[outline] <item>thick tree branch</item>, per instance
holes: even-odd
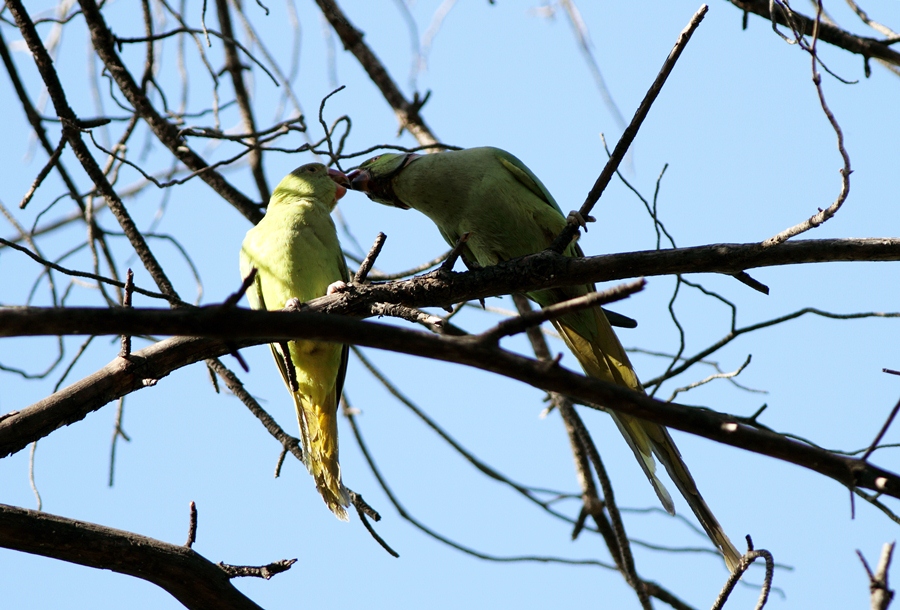
[[[24,308],[0,311],[0,332],[31,335],[42,334],[177,334],[206,336],[210,339],[178,338],[162,342],[132,354],[132,362],[118,358],[101,371],[21,411],[11,413],[0,421],[0,456],[9,455],[63,425],[76,421],[127,391],[150,385],[176,368],[203,359],[228,353],[237,347],[300,338],[366,346],[471,366],[517,380],[547,391],[557,392],[703,437],[803,466],[840,482],[851,489],[859,487],[900,499],[900,477],[860,459],[839,455],[737,421],[733,417],[705,409],[662,402],[619,386],[573,373],[553,363],[542,362],[483,344],[478,338],[441,336],[351,318],[310,313],[269,312],[227,308],[186,309],[172,310]],[[29,319],[28,328],[21,328],[21,321]]]
[[[246,597],[230,583],[230,577],[226,569],[209,561],[187,546],[175,545],[124,531],[35,511],[0,504],[0,546],[7,548],[137,577],[157,585],[165,590],[188,608],[200,610],[210,609],[260,610],[259,606]]]
[[[351,286],[346,292],[314,300],[318,311],[364,314],[366,303],[377,302],[399,303],[413,307],[442,306],[488,297],[568,285],[619,280],[636,277],[693,273],[712,273],[731,274],[753,268],[810,263],[848,261],[900,261],[900,238],[871,238],[864,239],[798,240],[767,248],[758,243],[744,244],[716,244],[677,249],[644,251],[579,258],[572,258],[546,251],[475,271],[431,273],[407,280]]]
[[[872,238],[865,239],[799,240],[766,248],[757,243],[745,244],[720,244],[665,250],[644,251],[579,258],[572,258],[547,251],[474,271],[462,272],[434,272],[406,280],[350,286],[347,291],[313,301],[318,312],[364,314],[368,303],[375,302],[401,303],[412,307],[443,306],[488,297],[568,285],[618,280],[636,277],[692,273],[713,273],[730,274],[752,268],[821,262],[856,261],[900,261],[900,238]]]

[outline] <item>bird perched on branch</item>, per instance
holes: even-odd
[[[264,218],[246,234],[240,253],[240,271],[245,279],[255,267],[257,274],[247,292],[248,301],[253,309],[281,310],[292,298],[303,302],[325,295],[340,283],[350,280],[331,214],[337,202],[346,192],[347,179],[344,174],[318,163],[310,163],[297,168],[282,180],[273,193]],[[342,482],[338,451],[337,411],[347,366],[348,350],[346,345],[300,340],[287,342],[289,360],[279,344],[270,345],[280,372],[293,398],[300,430],[304,462],[328,508],[341,520],[348,520],[349,493]],[[293,368],[294,375],[289,374],[288,366]]]
[[[348,175],[351,189],[365,192],[372,201],[404,209],[415,208],[434,221],[445,240],[453,246],[466,233],[469,239],[461,245],[463,258],[469,264],[487,266],[545,250],[566,225],[567,220],[545,186],[520,160],[505,151],[488,147],[423,155],[413,154],[385,154],[369,159]],[[701,496],[689,471],[666,428],[660,425],[610,410],[612,416],[667,511],[674,515],[674,503],[655,471],[654,455],[664,466],[731,570],[737,566],[740,556]],[[623,348],[600,306],[559,316],[553,323],[587,375],[643,392],[643,388]],[[594,285],[580,285],[531,292],[527,296],[544,307],[593,292]],[[563,252],[568,256],[584,256],[580,248],[573,240]]]

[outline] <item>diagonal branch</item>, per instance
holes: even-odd
[[[219,173],[209,168],[208,164],[196,153],[188,147],[179,132],[178,127],[160,115],[135,81],[116,51],[116,41],[94,0],[79,0],[86,23],[90,31],[93,46],[98,56],[103,62],[122,92],[141,118],[145,120],[158,139],[189,169],[194,172],[221,196],[255,224],[263,217],[258,206],[233,186]],[[8,0],[17,4],[20,0]]]
[[[78,118],[69,105],[50,56],[42,42],[29,15],[20,0],[7,0],[7,4],[34,59],[55,109],[63,124],[63,135],[68,141],[74,153],[102,196],[107,200],[108,205],[146,268],[160,289],[167,297],[177,299],[177,295],[171,283],[149,248],[143,236],[137,228],[106,176],[93,157],[80,134]]]
[[[614,175],[630,147],[650,109],[691,37],[708,11],[708,6],[704,4],[696,12],[689,23],[680,34],[672,50],[667,57],[657,76],[646,93],[628,126],[624,131],[603,169],[588,194],[585,201],[579,210],[578,217],[582,223],[588,219],[590,213]],[[556,238],[550,248],[555,251],[562,252],[574,237],[578,227],[578,223],[570,221]]]
[[[427,145],[437,144],[438,140],[418,113],[427,98],[419,99],[417,93],[413,102],[408,101],[388,73],[384,66],[374,53],[363,41],[364,34],[353,26],[334,0],[315,0],[317,4],[341,40],[345,48],[355,56],[371,79],[379,89],[397,117],[401,130],[406,129],[420,144]]]

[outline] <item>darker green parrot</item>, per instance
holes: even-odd
[[[407,154],[385,154],[369,159],[348,175],[352,189],[365,192],[373,201],[404,209],[414,208],[433,220],[445,240],[453,246],[464,233],[470,234],[463,248],[463,257],[467,263],[488,266],[545,250],[568,222],[559,207],[540,180],[516,157],[498,148],[482,147],[427,155]],[[729,569],[734,570],[741,557],[702,498],[688,469],[665,427],[613,411],[609,411],[667,511],[674,515],[674,503],[655,473],[654,454],[664,466],[711,539],[723,554]],[[643,388],[623,348],[600,306],[558,317],[553,323],[588,375],[643,392]],[[593,284],[534,291],[527,296],[544,307],[586,294],[594,289]],[[567,256],[584,256],[580,248],[574,241],[564,250]]]

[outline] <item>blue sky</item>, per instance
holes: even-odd
[[[124,427],[133,440],[118,445],[115,486],[107,487],[114,403],[39,442],[35,467],[44,510],[181,544],[186,537],[189,501],[199,507],[197,551],[213,561],[252,565],[297,556],[296,566],[269,581],[237,580],[236,585],[264,608],[323,607],[327,604],[394,608],[529,607],[583,603],[616,608],[640,607],[619,574],[599,567],[483,562],[427,538],[398,516],[372,476],[345,422],[340,426],[344,480],[382,513],[377,530],[401,555],[394,560],[372,541],[356,518],[341,524],[326,510],[303,466],[289,459],[279,480],[272,475],[280,448],[234,396],[214,393],[203,367],[195,364],[125,399]],[[739,10],[716,1],[686,50],[635,141],[627,178],[648,198],[667,163],[659,194],[660,216],[679,246],[762,240],[830,205],[839,192],[841,159],[812,85],[809,56],[778,38],[767,23],[752,15],[744,32]],[[619,129],[604,105],[563,15],[541,18],[537,2],[457,2],[435,40],[416,87],[433,95],[421,112],[440,140],[459,146],[493,145],[512,151],[540,177],[565,211],[579,207],[606,160],[599,133],[614,141]],[[874,564],[882,544],[896,538],[896,523],[861,501],[852,520],[849,492],[837,483],[799,467],[674,432],[703,494],[736,545],[748,533],[779,562],[769,607],[863,607],[869,588],[856,548]],[[809,316],[742,337],[711,357],[727,372],[753,357],[738,381],[765,394],[747,392],[721,380],[679,396],[679,401],[746,416],[768,403],[762,423],[830,448],[852,450],[867,447],[900,394],[900,380],[880,371],[898,367],[896,318],[838,321]],[[463,545],[498,556],[535,555],[609,561],[600,537],[585,534],[572,543],[569,525],[552,520],[508,489],[483,477],[386,392],[354,358],[345,389],[370,449],[395,493],[414,516]],[[460,443],[515,481],[575,493],[577,486],[563,426],[556,415],[541,419],[542,392],[479,371],[367,349],[366,356]],[[823,44],[822,57],[831,70],[856,84],[846,85],[824,74],[824,92],[844,132],[854,171],[849,200],[836,217],[804,238],[896,236],[900,230],[897,200],[897,78],[876,64],[866,80],[860,58]],[[896,263],[843,263],[769,268],[751,272],[772,290],[766,297],[727,277],[688,276],[737,303],[739,325],[753,324],[809,306],[839,313],[898,310]],[[697,5],[683,2],[580,3],[598,62],[622,114],[629,118]],[[203,303],[219,302],[239,286],[237,251],[249,223],[196,179],[168,194],[153,190],[126,202],[140,227],[178,238],[203,277]],[[0,586],[10,607],[178,608],[180,604],[153,585],[128,577],[0,550]],[[389,236],[377,267],[394,272],[427,260],[447,249],[426,217],[377,205],[351,192],[338,205],[355,239],[366,249],[380,230]],[[413,145],[352,56],[335,43],[334,73],[344,89],[325,108],[329,121],[345,114],[353,119],[349,151],[381,144]],[[656,235],[639,199],[614,180],[595,209],[598,220],[580,242],[588,255],[654,248]],[[706,553],[662,553],[635,546],[638,571],[700,609],[709,606],[728,575],[721,562]],[[410,35],[395,2],[343,2],[342,7],[409,97]],[[302,33],[299,72],[294,83],[314,139],[322,134],[314,115],[321,99],[333,89],[324,22],[313,2],[297,4]],[[13,209],[47,158],[29,142],[29,129],[7,80],[0,79],[0,102],[9,116],[1,165],[3,205]],[[617,309],[639,320],[639,328],[619,333],[625,347],[673,354],[679,336],[667,310],[675,280],[661,276]],[[584,411],[624,508],[659,508],[653,493],[607,415]],[[728,308],[684,287],[674,307],[686,333],[686,353],[693,354],[728,332]],[[288,432],[297,433],[292,408],[266,347],[244,350],[251,369],[241,380]],[[86,39],[77,17],[63,37],[56,61],[79,117],[98,114],[86,83]],[[658,512],[625,514],[633,538],[671,547],[708,547],[705,536]],[[1,304],[24,304],[38,271],[23,255],[0,251]],[[27,450],[0,461],[0,502],[33,508]],[[289,18],[284,5],[271,3],[269,16],[250,2],[245,6],[273,54],[288,63]],[[53,358],[51,339],[0,341],[0,363],[40,370]],[[0,412],[22,408],[50,393],[60,373],[41,383],[0,375]],[[154,238],[150,243],[186,299],[196,292],[190,269],[170,242]],[[117,341],[98,337],[67,378],[67,384],[106,365],[118,351]],[[262,124],[274,117],[281,91],[257,69],[250,85]],[[129,3],[118,2],[104,10],[119,36],[139,36],[142,27]],[[55,174],[17,220],[26,226],[63,191]],[[270,186],[312,154],[272,154],[265,161]],[[83,239],[83,227],[71,227],[40,243],[53,258]],[[190,109],[207,108],[209,79],[193,64]],[[753,604],[762,572],[755,569],[734,595],[730,608]],[[635,353],[637,374],[647,380],[666,370],[666,359]],[[132,265],[139,286],[152,285],[121,239],[115,240],[120,270]],[[411,9],[421,37],[440,2],[420,0]],[[170,87],[178,82],[173,44],[165,47],[159,80]],[[865,8],[884,24],[900,24],[896,3],[874,2]],[[458,318],[471,331],[485,328],[501,318],[472,310]],[[664,385],[660,397],[712,373],[699,367]],[[31,59],[21,50],[14,56],[37,98],[37,82]],[[75,286],[69,304],[100,305],[96,290]],[[900,469],[894,449],[877,451],[871,461],[892,471]],[[254,193],[249,173],[242,166],[228,176],[244,193]],[[64,261],[72,268],[90,269],[90,255],[80,251]],[[142,162],[155,169],[167,168],[166,156],[151,150]],[[131,143],[133,159],[152,138],[140,132]],[[223,128],[237,129],[237,113],[231,108],[222,113]],[[131,66],[141,65],[142,46],[122,53]],[[837,3],[829,8],[842,25],[854,23]],[[65,200],[47,214],[64,215],[74,207]],[[32,304],[49,304],[44,282]],[[526,351],[525,341],[514,337],[503,346]],[[497,298],[487,305],[511,310],[511,300]],[[126,167],[120,186],[140,180]],[[693,523],[688,507],[676,497],[677,510]],[[574,516],[579,506],[568,500],[560,508]],[[66,340],[69,357],[84,340]],[[199,2],[186,11],[198,23]],[[350,235],[341,234],[346,249],[355,251]],[[212,160],[223,152],[197,147]],[[6,40],[17,40],[16,32],[4,25]],[[160,305],[136,297],[136,306]],[[568,353],[562,364],[578,368]]]

